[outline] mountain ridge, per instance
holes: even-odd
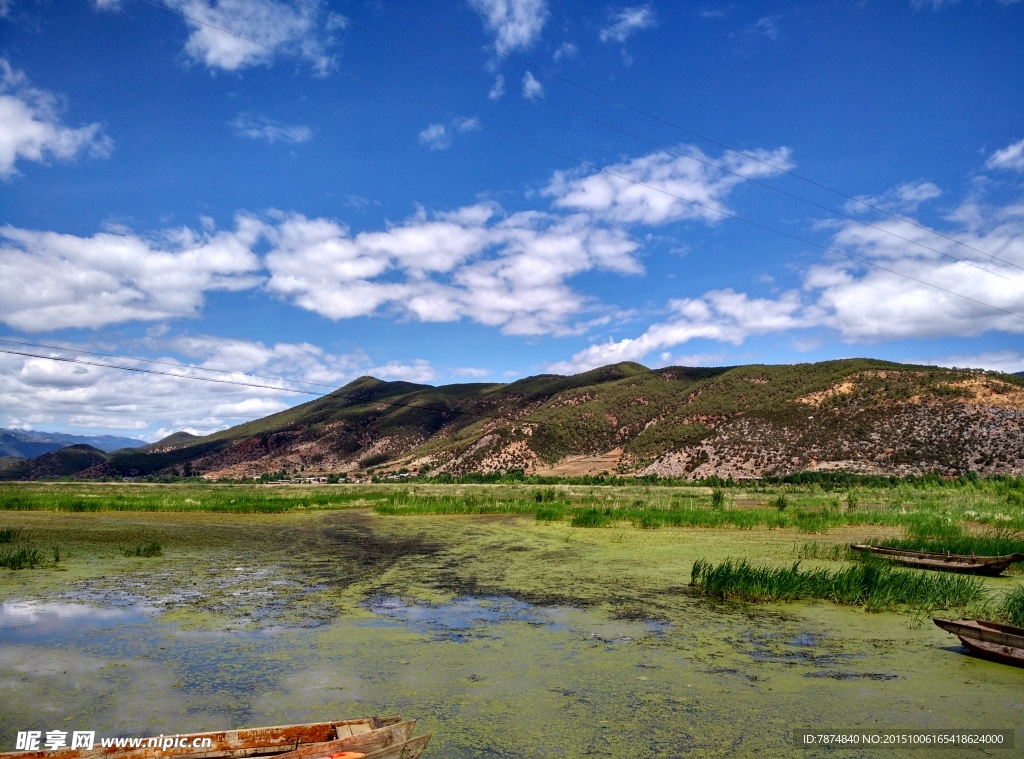
[[[666,367],[653,370],[628,361],[569,376],[542,374],[507,383],[473,383],[432,386],[362,377],[332,393],[273,415],[175,445],[120,452],[76,475],[86,477],[198,474],[208,478],[242,479],[303,471],[312,474],[406,470],[456,475],[517,469],[549,474],[599,472],[693,478],[710,476],[765,477],[805,470],[837,469],[882,474],[1024,473],[1024,378],[1000,373],[899,364],[871,359],[848,359],[810,364],[719,367]]]

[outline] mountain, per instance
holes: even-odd
[[[437,387],[363,377],[320,399],[204,437],[173,437],[142,449],[119,452],[79,473],[80,477],[125,476],[171,473],[240,478],[282,471],[331,472],[400,469],[458,474],[519,469],[542,474],[628,473],[680,477],[757,477],[801,471],[838,469],[866,473],[907,474],[927,472],[996,474],[1024,472],[1024,378],[991,372],[905,365],[862,358],[800,365],[755,365],[714,368],[669,367],[652,371],[636,363],[620,363],[572,376],[539,375],[508,384],[462,384]]]
[[[146,445],[145,441],[129,438],[108,435],[84,436],[60,433],[53,433],[22,430],[0,429],[0,456],[13,456],[21,458],[32,458],[71,445],[86,444],[105,452],[126,448],[132,448]]]
[[[66,447],[29,459],[9,459],[4,463],[0,463],[0,480],[25,480],[67,477],[109,460],[108,454],[90,445],[79,444]]]

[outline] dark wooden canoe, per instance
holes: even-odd
[[[851,548],[857,551],[881,557],[893,563],[915,568],[967,574],[995,576],[1001,573],[1012,564],[1024,561],[1024,554],[1016,553],[1003,556],[976,556],[916,551],[867,545],[853,544]]]
[[[400,716],[384,716],[350,720],[244,729],[194,734],[189,734],[190,739],[211,739],[210,748],[197,749],[191,746],[164,749],[156,748],[101,747],[98,741],[92,750],[76,749],[61,749],[53,751],[29,751],[0,753],[0,759],[133,759],[241,759],[289,754],[295,759],[315,759],[348,750],[359,751],[361,746],[377,751],[409,740],[415,721],[402,722]],[[337,750],[319,751],[322,746],[338,746]]]
[[[938,619],[933,619],[934,623],[941,628],[958,636],[963,645],[977,656],[1004,663],[1024,667],[1024,628],[980,620],[960,620],[954,621]]]

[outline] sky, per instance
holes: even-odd
[[[574,373],[625,360],[655,366],[809,362],[856,356],[1017,372],[1024,364],[1024,0],[824,0],[820,2],[582,2],[542,0],[0,0],[0,340],[0,366],[0,427],[128,435],[151,441],[178,430],[206,433],[287,408],[365,375],[420,383],[505,382],[537,373]]]

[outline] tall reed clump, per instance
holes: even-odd
[[[985,599],[984,585],[979,578],[944,574],[934,574],[894,568],[884,564],[869,562],[834,571],[824,569],[802,570],[798,561],[790,567],[756,567],[743,560],[739,561],[727,560],[717,565],[699,559],[693,566],[690,585],[701,595],[722,599],[734,599],[750,602],[792,601],[809,598],[820,598],[841,604],[860,605],[874,611],[904,607],[929,608],[965,607]]]
[[[0,544],[9,544],[18,541],[22,533],[21,528],[0,528]]]
[[[605,527],[611,525],[614,520],[613,519],[609,509],[602,511],[595,508],[591,508],[578,511],[573,515],[571,522],[571,527]]]
[[[29,569],[33,569],[45,563],[45,557],[43,552],[35,546],[24,546],[17,549],[11,549],[0,553],[0,567],[4,567],[12,570]]]
[[[908,525],[905,538],[884,541],[884,546],[911,550],[968,555],[983,555],[994,556],[1018,553],[1024,554],[1024,533],[1007,527],[1000,527],[981,534],[972,534],[965,531],[959,523],[932,517],[919,520]]]
[[[162,556],[162,545],[157,541],[153,541],[122,549],[122,553],[127,557],[143,557],[148,558]]]
[[[1020,627],[1024,627],[1024,586],[1018,586],[1015,590],[1005,596],[1000,604],[999,609],[1000,616],[1008,620],[1010,624]]]

